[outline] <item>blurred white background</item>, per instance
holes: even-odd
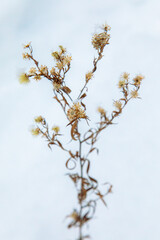
[[[53,99],[52,88],[49,82],[42,80],[38,83],[34,81],[26,86],[18,84],[18,74],[29,69],[30,63],[22,60],[23,44],[32,41],[35,59],[39,59],[41,64],[53,66],[54,62],[51,56],[51,51],[56,50],[60,44],[67,48],[73,59],[71,69],[67,76],[68,85],[73,91],[73,96],[77,96],[77,93],[83,85],[85,73],[92,68],[92,62],[95,52],[91,44],[91,35],[98,30],[98,26],[106,22],[112,27],[110,43],[104,50],[105,56],[99,64],[94,79],[90,85],[87,102],[89,107],[88,113],[93,122],[97,120],[97,114],[96,110],[99,105],[111,112],[113,100],[120,97],[117,85],[120,75],[125,71],[130,73],[132,78],[138,73],[145,75],[140,93],[142,100],[134,100],[127,106],[122,115],[116,120],[117,124],[107,129],[100,138],[98,144],[100,151],[98,158],[93,154],[91,173],[102,183],[108,181],[113,184],[113,193],[106,199],[108,206],[107,210],[100,201],[95,217],[88,230],[94,240],[145,240],[160,240],[160,230],[159,226],[160,212],[159,204],[160,200],[160,166],[159,137],[160,127],[159,100],[160,84],[159,73],[160,51],[160,2],[156,0],[83,0],[79,1],[69,0],[48,0],[44,1],[40,0],[8,0],[0,2],[0,107],[1,114],[0,123],[1,128],[0,139],[0,239],[7,240],[76,240],[77,230],[66,230],[67,223],[64,219],[76,205],[75,191],[73,185],[65,175],[66,171],[65,164],[66,155],[56,148],[51,152],[43,139],[33,137],[29,132],[35,116],[40,115],[45,116],[50,124],[59,124],[63,132],[65,125],[63,119],[63,113]]]

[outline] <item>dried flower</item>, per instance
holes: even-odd
[[[56,75],[56,71],[54,67],[52,67],[52,69],[50,71],[51,75]]]
[[[130,74],[126,72],[125,72],[121,75],[121,79],[123,79],[127,81],[128,81],[129,77]]]
[[[41,80],[41,76],[40,75],[36,75],[35,77],[34,75],[34,79],[37,81]]]
[[[34,119],[36,123],[40,123],[45,119],[41,116],[39,116]]]
[[[119,88],[124,88],[126,84],[126,82],[124,78],[123,80],[119,80],[118,85]]]
[[[54,57],[55,60],[60,60],[60,56],[58,52],[59,51],[56,51],[51,53],[52,57]]]
[[[102,25],[102,29],[107,32],[108,31],[112,30],[111,29],[111,27],[109,25],[105,23],[105,24]]]
[[[59,126],[53,126],[52,130],[56,133],[58,133],[60,130]]]
[[[133,79],[134,83],[132,83],[136,86],[140,86],[141,82],[144,78],[144,76],[140,75],[138,75]]]
[[[105,115],[106,113],[106,112],[102,107],[98,107],[97,111],[102,115]]]
[[[40,129],[38,128],[35,128],[31,129],[31,131],[32,135],[36,136],[40,134]]]
[[[36,72],[36,68],[35,67],[31,67],[29,71],[30,74],[35,74]]]
[[[130,94],[132,98],[137,98],[138,96],[138,91],[136,90],[132,90]]]
[[[86,115],[83,109],[82,108],[81,104],[78,102],[79,103],[75,103],[67,112],[67,115],[70,121],[75,120],[73,119],[86,118]]]
[[[28,75],[26,73],[22,73],[19,77],[19,82],[22,84],[26,84],[30,82]]]
[[[59,45],[60,51],[61,49],[61,54],[63,54],[67,51],[66,50],[62,45]]]
[[[55,82],[53,82],[53,86],[55,90],[57,90],[61,89],[62,86],[61,83]]]
[[[29,48],[31,44],[31,42],[30,42],[22,47],[25,48],[23,49]]]
[[[86,78],[86,82],[87,82],[93,77],[93,73],[92,72],[88,72],[88,74],[87,72],[85,76]]]
[[[119,101],[114,101],[113,105],[120,111],[122,108],[122,103]]]
[[[69,65],[71,63],[72,59],[72,57],[68,55],[66,56],[65,56],[63,61],[64,65]]]
[[[30,59],[30,55],[27,53],[22,53],[23,60],[24,59]]]
[[[76,221],[78,218],[78,214],[76,210],[74,210],[71,215],[68,216],[70,217]]]
[[[45,66],[41,65],[40,70],[44,75],[47,75],[48,74],[48,70],[47,66]]]
[[[103,32],[99,34],[94,34],[92,38],[92,44],[95,49],[100,50],[98,49],[102,50],[103,50],[103,49],[107,43],[108,45],[109,43],[110,36],[107,32]]]
[[[60,71],[64,66],[63,62],[58,62],[57,61],[56,66]]]

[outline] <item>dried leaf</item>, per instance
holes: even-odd
[[[69,94],[71,91],[71,89],[66,86],[65,85],[62,89],[65,93]]]
[[[87,160],[88,161],[87,172],[88,175],[90,167],[90,162],[91,161]]]
[[[108,193],[112,193],[112,190],[113,186],[111,185],[108,191]]]
[[[75,156],[69,149],[69,153],[72,158],[75,158]]]
[[[49,147],[51,151],[52,149],[49,142],[48,144],[48,148]]]
[[[85,92],[84,94],[81,94],[83,95],[79,98],[81,99],[85,98],[87,96]]]
[[[93,148],[91,148],[89,152],[90,153],[94,151],[95,149],[97,151],[97,155],[99,153],[99,149],[95,147]]]
[[[63,99],[62,100],[66,103],[64,104],[69,106],[69,104],[66,99],[63,95],[62,91],[61,94],[61,95]]]
[[[80,178],[78,175],[79,174],[69,174],[69,176],[76,185],[77,183]]]
[[[89,176],[89,179],[93,182],[95,182],[98,186],[98,184],[97,180]]]
[[[86,109],[86,105],[85,104],[81,102],[81,104],[84,108],[85,111]]]
[[[52,97],[55,99],[61,104],[60,100],[57,98],[57,96]]]
[[[71,170],[75,169],[76,165],[76,163],[73,159],[69,158],[66,163],[66,165],[67,169]],[[74,166],[73,167],[69,167],[68,165],[71,160],[74,164]]]
[[[73,140],[77,141],[77,139],[73,136],[75,136],[75,132],[77,125],[78,121],[75,121],[73,125],[72,124],[71,132],[71,136]]]
[[[103,203],[107,208],[107,205],[103,197],[104,197],[100,192],[99,190],[96,194],[96,196],[97,194],[102,201]]]
[[[61,148],[61,149],[65,150],[62,145],[60,141],[58,140],[56,140],[56,141]]]
[[[119,99],[126,102],[126,99],[125,98],[121,98]]]
[[[75,122],[77,119],[76,117],[75,119],[74,119],[67,124],[66,126],[68,126]]]

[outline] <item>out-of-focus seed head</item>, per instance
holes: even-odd
[[[140,95],[138,95],[138,91],[136,90],[132,90],[130,94],[131,96],[131,98],[136,98]]]
[[[60,131],[60,127],[58,126],[53,126],[52,129],[55,133],[58,133]]]
[[[36,75],[35,74],[34,79],[37,81],[41,80],[41,76],[40,75]]]
[[[35,128],[31,129],[31,132],[33,136],[38,136],[40,133],[40,129],[38,128]]]
[[[101,115],[105,115],[106,113],[105,109],[101,107],[98,107],[97,110]]]
[[[29,71],[30,74],[36,74],[36,68],[35,67],[31,67]]]
[[[30,47],[31,46],[31,42],[29,42],[29,43],[24,45],[23,48],[25,49]]]
[[[113,105],[120,111],[122,108],[122,103],[121,102],[117,100],[118,101],[114,101]]]
[[[34,119],[36,123],[43,123],[41,122],[45,119],[41,116],[39,116]]]
[[[26,84],[30,82],[28,75],[26,73],[22,73],[19,77],[19,82],[22,84]]]

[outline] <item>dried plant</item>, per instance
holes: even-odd
[[[97,203],[100,199],[106,207],[105,197],[112,192],[112,185],[108,183],[105,184],[105,190],[102,192],[99,188],[98,180],[90,174],[90,168],[92,161],[90,160],[90,156],[93,151],[99,152],[99,150],[96,146],[97,140],[99,136],[108,126],[113,124],[114,119],[120,115],[125,107],[131,99],[140,98],[138,93],[141,83],[144,78],[142,75],[138,75],[130,81],[129,77],[129,73],[124,72],[120,77],[118,84],[118,87],[122,93],[122,97],[120,99],[113,101],[114,109],[108,116],[105,109],[101,107],[97,109],[99,113],[99,122],[95,124],[94,128],[90,127],[90,120],[87,114],[87,108],[84,101],[87,96],[88,84],[93,77],[97,69],[98,62],[102,59],[105,46],[109,44],[110,34],[109,35],[110,27],[106,24],[101,27],[101,32],[93,35],[92,40],[92,44],[96,51],[98,56],[93,59],[93,67],[85,76],[85,80],[84,85],[80,91],[75,101],[72,99],[71,95],[72,91],[66,84],[65,79],[67,72],[70,70],[72,58],[63,46],[59,46],[59,51],[52,52],[51,54],[55,61],[55,67],[53,67],[49,70],[47,66],[41,65],[34,57],[31,42],[23,47],[28,51],[23,54],[23,58],[33,61],[35,67],[30,68],[29,73],[22,73],[19,79],[21,83],[29,83],[31,78],[38,81],[44,78],[50,81],[52,85],[54,96],[54,98],[63,110],[68,122],[66,127],[70,129],[70,139],[77,142],[77,150],[75,151],[66,147],[62,141],[62,135],[59,126],[55,126],[50,129],[45,118],[41,116],[36,117],[35,120],[36,126],[31,131],[33,135],[39,135],[44,137],[47,141],[50,149],[55,145],[68,154],[68,158],[66,161],[66,167],[69,171],[67,174],[73,183],[76,189],[78,204],[76,208],[66,217],[71,219],[67,227],[70,228],[76,227],[79,231],[78,236],[78,240],[90,239],[90,235],[85,235],[83,230],[85,225],[92,220],[96,210]],[[79,128],[80,121],[86,121],[87,131],[85,132]]]

